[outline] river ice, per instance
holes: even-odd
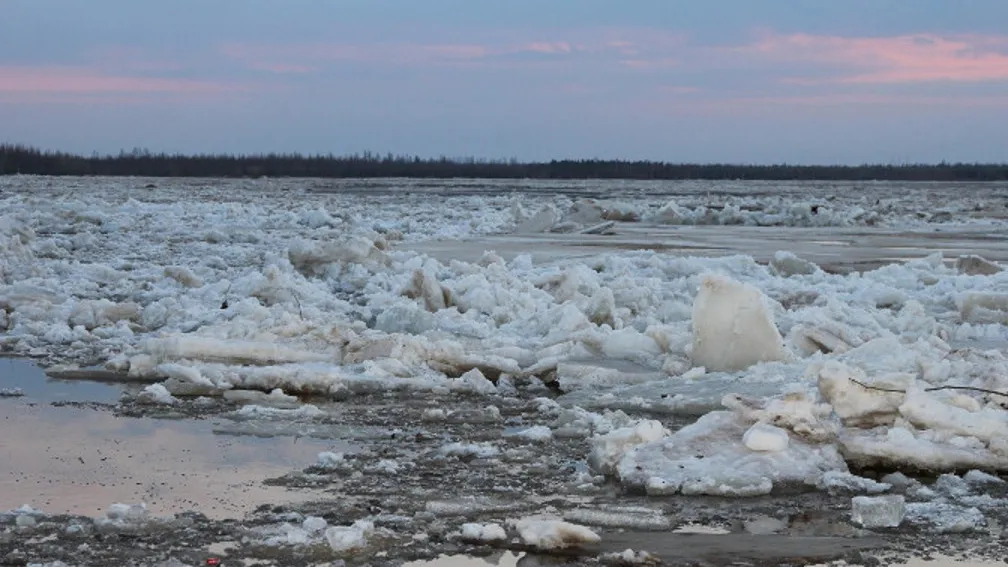
[[[1005,189],[990,185],[544,182],[403,181],[58,179],[16,176],[0,178],[0,346],[5,354],[42,358],[54,373],[95,366],[147,385],[137,400],[169,406],[201,395],[248,401],[240,419],[281,421],[312,418],[325,411],[295,398],[309,394],[342,401],[362,392],[415,391],[444,398],[444,407],[424,415],[433,421],[451,419],[452,396],[484,396],[489,406],[520,393],[541,392],[541,412],[557,416],[552,425],[515,429],[507,437],[548,449],[553,437],[590,436],[592,471],[657,496],[672,493],[755,496],[798,485],[822,489],[868,466],[912,472],[1008,471],[1008,313],[1008,273],[1000,270],[1006,224]],[[486,443],[444,443],[443,455],[487,459],[502,449]],[[619,412],[633,408],[666,417],[705,416],[678,431]],[[835,247],[829,234],[868,236]],[[889,238],[886,252],[873,255],[872,238]],[[834,246],[832,259],[822,262],[824,247]]]

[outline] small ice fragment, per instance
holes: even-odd
[[[138,403],[162,405],[175,405],[179,400],[172,395],[163,384],[151,384],[143,389],[136,397]]]
[[[891,473],[885,475],[880,479],[882,483],[888,484],[897,489],[907,489],[920,483],[898,471]]]
[[[697,366],[685,372],[680,377],[685,380],[690,380],[700,378],[706,375],[706,368],[702,366]]]
[[[756,423],[747,430],[743,436],[743,442],[747,448],[753,451],[768,452],[778,452],[786,450],[789,444],[789,438],[788,434],[785,430],[775,426],[763,423]]]
[[[890,495],[886,496],[858,496],[851,499],[851,517],[853,522],[867,528],[898,527],[903,520],[906,510],[905,498],[901,495]]]
[[[1001,484],[1005,483],[1005,480],[997,476],[992,475],[982,471],[973,469],[967,472],[963,477],[964,480],[972,484]]]
[[[421,417],[422,421],[430,422],[443,421],[447,418],[447,414],[444,409],[437,408],[425,409]]]
[[[769,263],[770,267],[777,275],[785,277],[800,275],[809,275],[817,273],[820,269],[817,265],[807,260],[801,258],[789,251],[777,251],[771,259]]]
[[[399,472],[400,466],[396,461],[387,459],[380,460],[375,466],[373,470],[380,472],[391,475],[393,475]]]
[[[601,223],[585,228],[580,231],[581,234],[604,234],[616,225],[614,221],[606,221]]]
[[[137,521],[145,519],[148,512],[145,504],[134,504],[134,505],[119,503],[114,503],[109,506],[106,512],[106,517],[111,520],[132,521]]]
[[[357,550],[366,547],[367,543],[367,536],[373,532],[374,527],[372,522],[364,520],[358,520],[350,526],[336,526],[327,528],[324,535],[332,550],[339,552]]]
[[[554,207],[548,205],[542,209],[530,218],[521,222],[515,227],[514,232],[518,234],[541,233],[546,232],[554,226],[559,219],[559,215]]]
[[[907,505],[907,516],[911,522],[928,524],[939,533],[962,533],[972,531],[984,525],[986,520],[983,514],[978,508],[961,506],[949,502],[944,499],[940,499],[930,502],[915,502]]]
[[[643,420],[631,426],[620,428],[603,435],[597,435],[591,439],[591,452],[589,456],[589,463],[594,470],[607,475],[614,474],[618,464],[623,457],[635,447],[661,439],[669,435],[669,431],[658,420]]]
[[[684,524],[673,530],[672,533],[677,534],[715,535],[725,535],[731,533],[731,531],[725,527],[700,524]]]
[[[474,368],[461,375],[457,382],[453,382],[453,389],[483,395],[497,394],[497,387],[489,380],[484,375],[478,368]]]
[[[404,292],[407,297],[414,299],[422,299],[426,309],[431,312],[436,312],[451,306],[451,292],[442,286],[434,276],[422,269],[418,269],[414,273],[410,284]]]
[[[317,457],[317,466],[326,469],[335,469],[344,467],[346,463],[343,453],[331,452],[325,451],[327,452],[320,452]]]
[[[831,494],[846,492],[860,492],[870,494],[877,494],[885,492],[892,488],[892,485],[886,483],[878,482],[868,478],[858,476],[844,471],[835,470],[825,472],[819,479],[816,484],[818,489],[825,490]]]
[[[536,405],[536,411],[540,413],[552,413],[560,410],[559,404],[555,401],[549,398],[543,397],[539,397],[532,400]]]
[[[182,266],[169,266],[164,269],[164,276],[175,280],[184,286],[190,288],[198,288],[204,285],[203,280],[199,277],[189,268]]]
[[[305,404],[299,407],[291,409],[285,409],[252,404],[243,406],[232,414],[236,417],[244,419],[313,419],[325,415],[325,412],[313,404]]]
[[[663,563],[660,559],[646,551],[635,551],[631,548],[628,548],[623,551],[616,554],[616,552],[604,554],[599,557],[604,564],[627,565],[658,565]]]
[[[23,389],[15,387],[16,388],[6,388],[0,389],[0,398],[6,398],[21,397],[25,395]]]
[[[966,480],[953,474],[946,473],[939,476],[932,486],[933,489],[943,494],[956,498],[961,498],[970,495],[970,486]]]
[[[598,543],[601,538],[589,528],[559,520],[555,520],[531,518],[525,518],[517,522],[517,529],[521,538],[525,544],[544,550],[561,549],[588,543]]]
[[[992,275],[1000,272],[1004,269],[996,263],[986,259],[978,255],[963,255],[956,259],[956,268],[958,272],[968,275]]]
[[[535,442],[546,442],[552,439],[553,435],[551,430],[548,426],[542,425],[529,427],[507,435],[508,437],[522,439]]]
[[[484,524],[474,523],[466,523],[462,525],[461,533],[461,537],[466,540],[471,541],[488,542],[503,541],[507,539],[507,535],[503,527],[495,523]]]
[[[968,292],[957,301],[960,305],[960,318],[962,322],[977,324],[1005,324],[1008,320],[1008,294],[993,292]]]
[[[27,514],[16,515],[15,522],[17,527],[22,528],[28,528],[36,526],[37,522],[34,516]]]
[[[768,516],[758,516],[743,521],[743,528],[745,532],[754,535],[768,535],[782,532],[787,529],[788,525],[786,521]]]
[[[448,456],[488,458],[497,456],[500,452],[498,448],[489,443],[473,443],[467,444],[459,442],[455,442],[442,446],[440,450],[441,454]]]
[[[313,516],[309,516],[302,522],[302,528],[307,532],[313,534],[319,533],[326,529],[328,525],[326,520],[324,518]]]

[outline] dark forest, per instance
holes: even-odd
[[[555,179],[710,180],[781,180],[1008,181],[1008,164],[952,163],[927,164],[797,165],[694,164],[665,162],[592,159],[537,162],[467,158],[427,158],[366,153],[345,156],[278,153],[255,155],[225,155],[211,154],[189,155],[154,153],[141,149],[110,155],[85,156],[39,149],[18,144],[1,144],[0,149],[0,175],[21,174],[67,176],[220,177],[225,178],[292,177],[335,178],[366,178],[389,177],[422,178]]]

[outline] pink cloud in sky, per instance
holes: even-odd
[[[272,45],[264,44],[229,43],[219,47],[220,53],[227,58],[254,70],[299,69],[313,69],[319,64],[329,62],[351,62],[375,64],[414,65],[449,63],[479,59],[489,54],[485,46],[470,44],[427,44],[419,45],[388,43],[364,44],[309,43]]]
[[[743,104],[824,106],[829,105],[843,106],[854,105],[905,105],[928,106],[944,106],[948,105],[1008,107],[1008,101],[1005,97],[989,96],[940,96],[868,93],[825,93],[816,95],[775,96],[753,97],[739,97],[731,99],[732,104]]]
[[[783,109],[789,114],[807,112],[812,116],[822,116],[824,110],[855,109],[859,112],[870,112],[874,109],[888,113],[895,109],[921,108],[938,110],[952,107],[973,108],[1008,109],[1008,98],[988,95],[955,96],[869,93],[828,93],[801,95],[724,95],[716,96],[709,94],[664,92],[658,91],[642,97],[632,106],[643,116],[731,116],[750,117],[764,115],[773,115]]]
[[[507,66],[517,63],[510,57],[525,55],[555,56],[555,58],[536,60],[523,59],[517,64],[524,65],[563,62],[565,57],[578,55],[590,62],[594,56],[598,62],[616,62],[626,66],[649,67],[663,67],[675,62],[668,52],[685,44],[684,36],[646,30],[594,30],[579,33],[560,39],[504,39],[492,42],[424,43],[327,43],[275,44],[229,43],[219,46],[219,54],[252,69],[284,68],[288,66],[314,68],[325,63],[342,62],[381,65],[436,66],[452,66],[478,64]]]
[[[548,54],[565,54],[570,53],[575,50],[568,42],[562,41],[557,42],[532,42],[522,46],[522,50],[535,53]]]
[[[115,46],[104,46],[88,50],[89,59],[96,69],[112,73],[124,73],[173,72],[183,70],[184,66],[177,61],[153,58],[149,57],[142,49],[127,46],[117,45]]]
[[[263,61],[251,61],[246,64],[249,69],[260,71],[264,71],[277,74],[304,74],[316,71],[317,67],[310,65],[294,63],[287,63]]]
[[[51,66],[32,67],[16,66],[0,66],[0,93],[22,93],[28,95],[35,93],[91,94],[110,93],[169,93],[179,95],[219,95],[245,91],[246,87],[237,84],[195,79],[120,75],[110,74],[83,67]]]
[[[836,76],[826,79],[799,79],[795,82],[832,82],[858,84],[905,83],[932,81],[957,82],[971,82],[1008,80],[1008,54],[1004,51],[1008,43],[1008,37],[992,36],[955,36],[945,37],[929,34],[906,35],[887,37],[846,37],[803,34],[778,35],[770,34],[758,42],[739,50],[774,60],[788,62],[809,62],[838,67]]]
[[[681,60],[677,58],[626,58],[619,60],[621,64],[627,67],[643,70],[647,70],[673,67],[680,64]]]
[[[767,64],[778,66],[785,74],[790,66],[794,76],[787,82],[805,84],[836,83],[859,84],[885,84],[924,82],[971,82],[1008,80],[1008,36],[999,36],[914,34],[886,37],[854,37],[767,33],[755,43],[716,46],[693,43],[688,36],[660,30],[614,28],[569,32],[550,39],[497,38],[488,42],[428,43],[353,43],[263,44],[231,43],[220,46],[221,55],[254,70],[308,73],[328,63],[348,62],[378,65],[429,66],[491,65],[508,66],[550,65],[571,62],[599,66],[614,65],[639,70],[660,72],[680,66],[701,71],[711,77],[737,69],[756,70]],[[816,65],[814,76],[803,76],[809,64]],[[549,58],[513,58],[522,55],[545,55]],[[779,83],[780,79],[770,75],[767,81]]]

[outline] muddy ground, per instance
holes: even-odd
[[[587,467],[588,441],[575,423],[558,429],[558,414],[540,399],[554,397],[552,391],[521,384],[512,397],[413,392],[357,393],[343,400],[308,399],[322,411],[315,416],[236,417],[240,404],[221,399],[184,399],[173,407],[141,403],[133,396],[138,389],[116,385],[123,397],[112,400],[47,399],[42,395],[0,399],[0,410],[7,415],[4,446],[18,444],[14,412],[90,412],[123,425],[119,434],[152,422],[155,431],[195,425],[216,441],[282,457],[280,468],[238,464],[198,476],[200,454],[214,451],[188,439],[185,449],[164,448],[166,463],[185,456],[175,468],[195,470],[192,484],[168,485],[158,497],[173,504],[153,508],[146,516],[109,522],[93,507],[62,506],[70,512],[58,515],[0,514],[0,566],[62,561],[69,565],[202,565],[210,557],[220,558],[223,565],[393,565],[451,555],[498,557],[504,549],[521,554],[520,565],[578,565],[613,562],[604,555],[629,549],[649,552],[655,560],[678,565],[796,565],[843,558],[850,564],[887,564],[900,558],[956,554],[1002,559],[1005,541],[1000,526],[1008,524],[1008,508],[996,505],[984,510],[986,525],[959,534],[938,534],[927,521],[906,521],[896,530],[861,530],[850,521],[850,494],[801,491],[744,499],[675,496],[656,498],[626,492],[611,479],[592,475]],[[602,536],[602,543],[543,556],[518,543],[510,527],[508,541],[491,544],[463,540],[458,532],[464,522],[497,523],[542,513],[591,526]],[[68,492],[52,486],[67,482],[63,476],[41,481],[26,457],[4,463],[0,502],[30,503],[43,510],[61,508],[60,493],[70,501],[101,486],[124,502],[153,499],[150,493],[130,489],[136,479],[100,469]],[[307,516],[323,517],[330,527],[365,519],[375,523],[365,548],[337,554],[318,533],[302,545],[281,545],[284,523],[299,526]],[[151,459],[129,448],[115,455],[120,438],[106,437],[56,451],[39,447],[39,456],[88,467],[84,453],[103,450],[114,459]],[[237,479],[200,501],[180,493],[209,481],[214,472]],[[513,434],[536,424],[555,428],[552,440],[530,440]],[[345,456],[320,467],[314,456],[323,451],[340,452]],[[1003,484],[984,488],[994,500],[1008,497]],[[687,420],[665,417],[662,422],[672,430],[682,426]],[[469,444],[469,449],[446,450],[453,443]]]

